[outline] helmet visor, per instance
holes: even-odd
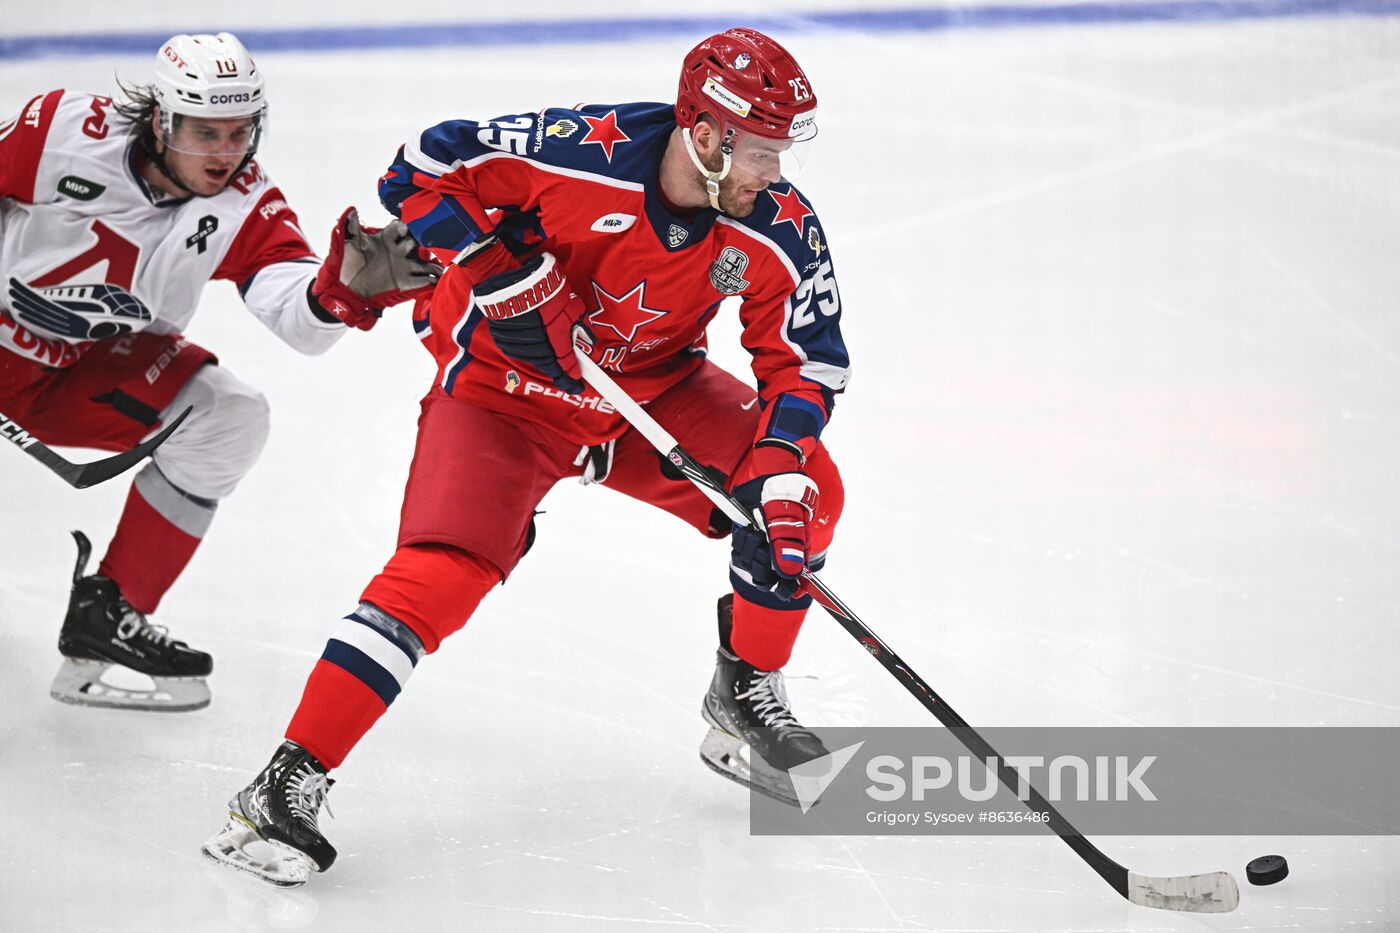
[[[241,159],[256,152],[261,141],[265,122],[265,114],[261,112],[253,115],[227,118],[209,118],[173,114],[168,122],[162,120],[165,133],[164,145],[169,149],[186,154],[205,157],[225,157]]]
[[[782,178],[793,181],[800,176],[809,159],[817,132],[815,113],[808,112],[795,121],[791,135],[786,138],[775,138],[752,133],[738,125],[730,127],[725,131],[732,164],[745,172],[772,183]]]

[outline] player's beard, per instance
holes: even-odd
[[[741,185],[732,168],[730,173],[720,181],[719,208],[725,215],[738,219],[749,216],[753,211],[757,203],[757,195],[752,200],[743,198]],[[713,152],[709,160],[704,160],[710,172],[719,172],[723,163],[720,152]],[[696,178],[702,191],[704,190],[703,175]]]
[[[726,215],[737,219],[749,216],[753,211],[757,202],[757,196],[751,199],[743,198],[742,186],[731,175],[720,182],[720,209]]]

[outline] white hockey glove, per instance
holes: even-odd
[[[754,514],[754,526],[735,528],[732,540],[731,566],[746,575],[755,586],[792,598],[802,592],[801,574],[810,568],[811,524],[819,501],[819,491],[815,482],[803,473],[795,471],[758,477],[734,488],[734,497]]]

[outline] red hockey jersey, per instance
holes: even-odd
[[[488,232],[496,232],[519,257],[547,249],[559,260],[588,309],[587,321],[596,338],[591,357],[639,401],[654,399],[698,367],[706,352],[705,331],[726,297],[739,297],[743,345],[751,355],[764,414],[756,440],[773,437],[809,456],[849,375],[849,361],[840,330],[840,300],[826,239],[812,205],[787,181],[761,192],[751,216],[737,220],[708,208],[686,218],[670,212],[658,194],[661,157],[676,125],[670,104],[637,103],[544,111],[483,122],[453,120],[434,126],[403,147],[380,183],[380,199],[445,263]],[[582,444],[599,443],[626,430],[621,417],[593,393],[570,397],[499,353],[464,287],[454,287],[455,266],[443,279],[431,304],[421,308],[414,324],[438,360],[441,385],[450,394],[545,425]]]

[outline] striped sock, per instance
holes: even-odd
[[[122,516],[97,573],[114,579],[133,608],[148,615],[155,612],[163,596],[190,561],[211,523],[217,507],[216,501],[193,496],[173,485],[152,462],[137,475],[130,489]]]
[[[305,748],[328,768],[336,768],[400,693],[425,650],[421,641],[409,628],[371,603],[365,602],[337,624],[309,678],[300,703],[284,736]]]

